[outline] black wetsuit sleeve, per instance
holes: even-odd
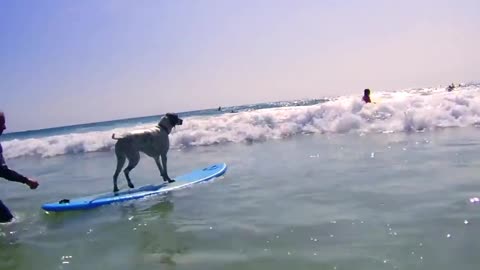
[[[10,181],[22,183],[26,183],[28,182],[28,178],[10,169],[6,166],[0,166],[0,177],[4,178]]]

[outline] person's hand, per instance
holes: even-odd
[[[27,180],[26,185],[28,185],[32,190],[37,188],[39,185],[40,184],[36,181],[32,179],[28,179],[28,182]]]

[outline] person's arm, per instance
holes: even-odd
[[[8,181],[17,182],[24,184],[28,182],[28,178],[16,172],[17,171],[11,170],[6,166],[0,166],[0,177],[7,179]]]
[[[10,169],[7,166],[3,165],[5,166],[0,166],[0,177],[5,178],[5,179],[10,181],[22,183],[28,185],[31,189],[35,189],[38,185],[38,182],[37,182],[26,177]]]
[[[28,178],[18,173],[13,170],[9,169],[7,165],[3,156],[3,150],[1,144],[0,145],[0,177],[10,181],[22,183],[28,185],[31,189],[35,189],[38,187],[39,183],[36,181]]]

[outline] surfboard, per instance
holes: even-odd
[[[208,181],[220,176],[226,172],[228,166],[224,163],[218,163],[203,168],[197,169],[189,173],[174,178],[177,182],[169,183],[164,183],[156,185],[148,185],[137,188],[115,193],[111,192],[100,195],[71,199],[63,199],[57,202],[47,203],[43,204],[42,207],[45,211],[50,211],[55,212],[75,210],[83,210],[95,208],[104,205],[120,202],[144,198],[148,196],[156,195],[165,193],[187,187],[197,183]]]

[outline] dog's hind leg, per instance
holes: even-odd
[[[134,151],[128,155],[129,165],[125,168],[124,173],[127,180],[128,185],[130,188],[134,188],[134,186],[132,182],[131,181],[129,174],[132,169],[134,169],[139,162],[140,158],[140,153],[135,151]]]
[[[115,151],[115,152],[117,160],[117,164],[115,172],[113,176],[113,185],[114,187],[113,192],[118,192],[119,190],[117,184],[117,180],[120,172],[125,164],[126,158],[125,154],[119,150],[117,145],[116,144]]]

